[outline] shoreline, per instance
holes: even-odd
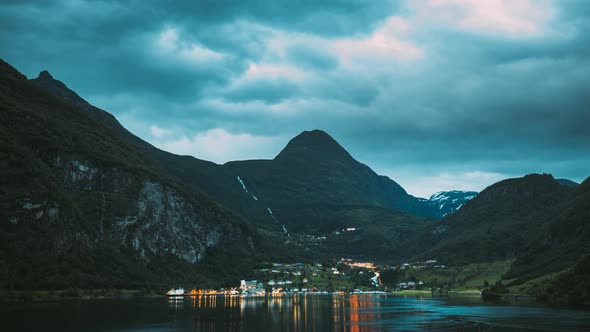
[[[128,289],[81,289],[73,288],[64,290],[0,290],[0,303],[17,303],[56,302],[62,301],[81,300],[123,299],[130,298],[149,298],[164,297],[166,296],[150,290]]]
[[[77,289],[58,290],[0,290],[0,304],[21,303],[44,303],[68,301],[85,301],[114,299],[153,298],[168,298],[165,294],[156,292],[152,290],[128,289]],[[481,298],[478,290],[463,290],[451,291],[446,294],[433,293],[429,290],[406,290],[381,293],[376,295],[408,297],[458,297]],[[544,306],[566,308],[571,308],[571,306],[548,303],[540,301],[529,295],[521,294],[504,294],[496,301],[482,301],[488,303],[495,303],[513,305],[523,305]],[[361,295],[366,294],[370,295],[372,293],[340,293],[340,295]],[[304,293],[313,295],[333,295],[339,293],[324,293],[318,294],[310,293]],[[583,308],[587,310],[590,307],[586,304],[582,306],[575,306],[575,308]],[[218,296],[224,294],[216,294],[210,296]],[[264,295],[272,297],[276,295]]]
[[[19,302],[23,303],[38,302],[52,302],[74,300],[90,300],[113,299],[138,298],[149,298],[168,297],[163,293],[158,293],[152,290],[128,289],[82,289],[72,288],[63,290],[0,290],[0,303],[10,303]],[[434,294],[429,290],[402,290],[404,291],[379,293],[381,295],[410,296],[434,296],[442,294]],[[448,295],[453,295],[470,296],[479,295],[479,292],[468,290],[450,292]],[[369,292],[365,293],[361,292],[355,294],[372,294]],[[342,295],[349,294],[344,292]],[[218,296],[223,294],[214,294]]]

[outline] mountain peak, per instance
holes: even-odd
[[[351,155],[333,138],[327,133],[321,130],[315,129],[316,130],[304,131],[292,139],[287,145],[279,154],[275,159],[296,158],[301,157],[319,159],[352,159]]]
[[[304,131],[295,137],[299,137],[312,136],[317,138],[332,139],[333,141],[333,138],[326,132],[322,130],[318,129],[312,129],[314,130]]]
[[[46,70],[44,70],[40,72],[37,78],[39,80],[54,80],[53,76]]]
[[[82,98],[77,94],[66,86],[63,82],[55,79],[47,70],[42,70],[37,78],[30,80],[34,83],[48,92],[68,103],[78,107],[83,107],[85,108],[90,106],[87,101]]]
[[[547,195],[549,193],[562,192],[565,188],[557,182],[551,174],[528,174],[523,177],[507,179],[500,181],[484,189],[478,196],[480,198],[484,198],[490,201],[494,201],[501,197],[508,197],[511,201],[518,197],[533,197]]]

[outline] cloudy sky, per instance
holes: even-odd
[[[162,149],[222,163],[231,159],[273,158],[290,139],[301,131],[318,128],[327,131],[359,160],[395,180],[414,195],[427,196],[437,191],[455,189],[480,190],[500,179],[535,172],[545,172],[579,181],[590,175],[590,2],[585,0],[413,0],[402,1],[352,0],[319,1],[235,0],[166,1],[148,0],[53,0],[49,1],[1,0],[0,5],[0,56],[31,78],[45,68],[93,104],[111,112],[131,131]]]

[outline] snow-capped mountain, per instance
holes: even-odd
[[[452,191],[446,191],[438,192],[432,195],[428,200],[430,203],[439,208],[440,212],[443,217],[449,214],[454,212],[463,206],[466,202],[475,197],[479,193],[472,191],[462,191],[454,190]]]

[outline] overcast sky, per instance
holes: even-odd
[[[590,1],[498,0],[348,1],[209,0],[177,2],[140,0],[114,1],[54,0],[50,1],[2,0],[0,4],[0,56],[31,78],[44,68],[92,103],[114,114],[132,132],[162,149],[220,163],[235,159],[273,158],[292,137],[304,130],[323,129],[341,143],[356,159],[400,183],[410,193],[424,198],[439,190],[463,189],[479,191],[500,179],[543,171],[580,182],[590,174]]]

